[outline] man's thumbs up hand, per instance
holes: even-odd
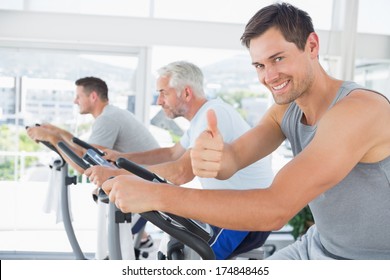
[[[209,178],[213,178],[217,176],[219,171],[221,167],[221,162],[223,151],[224,144],[223,139],[218,129],[217,122],[217,118],[215,113],[212,109],[207,112],[207,121],[208,125],[206,130],[200,134],[191,150],[191,159],[192,167],[194,175],[201,177]]]

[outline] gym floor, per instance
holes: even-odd
[[[48,259],[69,260],[75,259],[72,249],[66,235],[65,231],[61,230],[49,231],[48,230],[34,231],[22,230],[24,231],[0,231],[0,260],[35,259],[41,259],[46,260]],[[76,237],[85,256],[89,259],[95,259],[96,243],[96,232],[92,230],[76,230]],[[148,259],[156,259],[157,250],[162,233],[159,229],[149,223],[147,226],[147,231],[152,237],[154,242],[153,246],[147,250],[149,254]]]

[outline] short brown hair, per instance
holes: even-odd
[[[83,78],[80,78],[74,83],[78,86],[82,86],[87,94],[92,93],[90,92],[94,91],[98,94],[99,98],[103,101],[108,101],[108,88],[106,82],[99,78],[93,77],[87,77]]]
[[[308,13],[299,9],[288,3],[276,3],[261,9],[250,19],[245,28],[245,30],[241,38],[241,43],[249,49],[251,39],[255,38],[261,35],[271,28],[275,27],[280,30],[286,40],[286,41],[294,43],[300,50],[304,50],[308,36],[314,31],[312,20]]]

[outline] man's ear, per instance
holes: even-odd
[[[307,47],[308,47],[310,52],[313,57],[317,58],[319,54],[319,40],[318,35],[314,32],[313,32],[308,36],[307,43]]]
[[[98,93],[97,95],[96,91],[92,91],[90,94],[91,99],[94,101],[96,101],[98,98]]]
[[[185,97],[187,98],[191,98],[192,96],[192,92],[191,88],[187,87],[185,89]]]

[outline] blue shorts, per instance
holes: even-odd
[[[215,254],[217,260],[223,260],[231,258],[239,254],[250,251],[250,250],[261,247],[264,244],[270,233],[269,231],[263,232],[259,231],[255,232],[242,231],[232,230],[211,226],[213,230],[213,236],[209,242],[209,243]]]
[[[132,233],[133,235],[139,233],[145,226],[147,222],[147,221],[138,214],[133,214],[132,217]]]

